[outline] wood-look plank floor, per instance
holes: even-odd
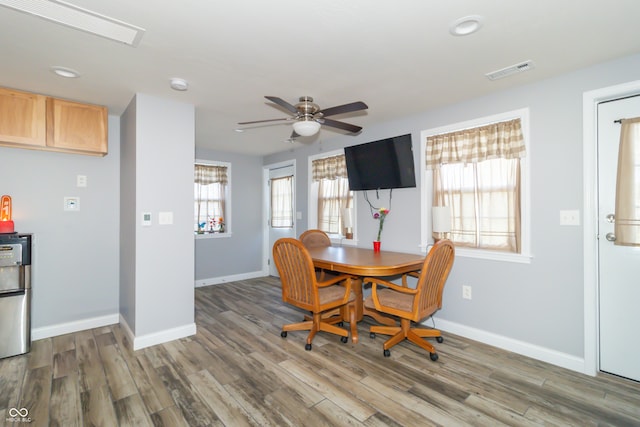
[[[514,426],[640,426],[640,383],[605,375],[590,377],[445,333],[444,343],[435,345],[441,358],[433,363],[425,352],[406,341],[394,347],[389,358],[383,357],[381,346],[383,338],[369,339],[367,321],[358,325],[361,342],[342,344],[337,336],[319,333],[310,352],[303,349],[307,332],[291,332],[286,339],[280,337],[281,324],[298,321],[304,313],[282,303],[278,279],[261,278],[196,289],[197,335],[134,352],[118,324],[34,342],[30,354],[0,360],[0,426],[23,426],[10,416],[11,408],[27,408],[31,426],[392,426],[466,425],[483,426],[509,425]]]

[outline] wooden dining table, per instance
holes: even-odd
[[[357,278],[353,288],[356,298],[354,305],[356,319],[356,323],[362,320],[364,315],[370,316],[380,323],[389,325],[395,323],[392,319],[380,314],[376,311],[367,309],[363,303],[363,277],[383,277],[399,275],[421,269],[425,259],[425,255],[388,251],[375,252],[371,249],[347,246],[325,246],[308,248],[315,267],[330,271],[352,275]],[[356,324],[350,324],[352,340],[355,344],[358,340]],[[349,322],[348,314],[343,320]]]

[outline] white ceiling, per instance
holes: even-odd
[[[312,96],[322,109],[359,100],[368,104],[368,111],[331,117],[364,127],[446,105],[513,86],[525,84],[640,51],[640,0],[536,0],[522,1],[478,0],[335,0],[313,1],[287,0],[185,0],[177,2],[150,0],[69,0],[75,5],[146,29],[138,47],[128,46],[0,6],[0,85],[107,106],[111,114],[121,114],[136,92],[194,104],[196,109],[196,146],[217,150],[262,155],[290,149],[291,123],[283,122],[251,127],[239,134],[237,122],[288,117],[281,109],[272,106],[263,96],[277,96],[293,104],[303,95]],[[485,20],[480,31],[464,38],[449,35],[449,24],[465,15],[481,15]],[[489,81],[484,74],[530,59],[535,69],[496,81]],[[53,65],[69,67],[82,73],[79,79],[62,79],[48,70]],[[318,135],[293,144],[308,143],[341,135],[341,131],[323,127]],[[169,89],[169,79],[175,77],[185,78],[190,86],[186,93]]]

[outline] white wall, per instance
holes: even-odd
[[[130,283],[123,285],[128,296],[134,294],[135,301],[125,301],[123,306],[135,305],[133,325],[126,321],[134,337],[134,349],[195,333],[194,312],[194,251],[192,227],[193,215],[193,168],[195,136],[195,110],[193,105],[174,102],[138,93],[132,101],[136,105],[123,114],[123,128],[130,130],[135,128],[135,132],[123,132],[123,153],[136,159],[122,158],[123,176],[129,179],[135,175],[135,181],[123,183],[123,187],[135,186],[135,210],[128,206],[122,211],[128,215],[133,213],[133,217],[126,218],[127,228],[136,230],[132,235],[121,234],[123,247],[134,248],[134,259],[126,259],[124,250],[121,258],[123,263],[135,263],[133,290]],[[159,224],[160,213],[172,214],[172,224]],[[151,226],[143,226],[141,219],[144,212],[151,212]],[[132,198],[123,191],[124,200],[130,203]],[[167,335],[167,331],[180,331]]]
[[[136,263],[136,227],[137,223],[136,212],[136,160],[136,146],[134,142],[121,145],[120,168],[120,218],[119,279],[119,304],[120,316],[132,331],[136,329],[136,301],[135,297]],[[120,118],[121,128],[120,141],[136,141],[136,108],[137,104],[132,100]]]
[[[34,233],[32,326],[34,339],[55,335],[100,324],[117,322],[118,304],[119,201],[118,196],[119,170],[119,118],[110,116],[108,120],[109,142],[109,154],[103,157],[0,147],[0,195],[7,194],[13,198],[13,216],[17,232]],[[76,196],[80,198],[80,210],[76,212],[64,212],[63,207],[64,196]],[[87,187],[82,189],[76,186],[76,175],[86,175]]]
[[[208,285],[262,275],[262,212],[261,208],[262,194],[262,157],[219,152],[205,149],[196,149],[196,159],[222,161],[231,163],[231,192],[230,217],[227,213],[227,220],[231,220],[231,235],[227,237],[198,237],[195,241],[195,279],[198,286]]]
[[[444,325],[476,337],[494,342],[506,342],[533,355],[544,353],[550,361],[559,361],[569,367],[578,368],[584,357],[583,256],[583,227],[559,226],[559,211],[567,209],[583,210],[582,153],[582,94],[586,91],[634,80],[640,73],[640,55],[634,55],[548,80],[423,113],[370,127],[357,136],[330,137],[331,131],[322,131],[320,143],[266,157],[264,165],[295,158],[298,165],[298,182],[306,184],[297,186],[298,211],[303,211],[300,232],[306,228],[307,172],[307,156],[321,152],[411,132],[414,139],[414,155],[418,157],[420,131],[526,107],[530,108],[530,142],[532,242],[533,259],[529,265],[458,257],[445,289],[443,308],[438,316]],[[391,212],[385,223],[383,245],[389,249],[415,252],[419,241],[420,188],[394,191]],[[357,199],[359,246],[370,247],[378,223],[371,219],[364,199],[359,195]],[[462,300],[461,285],[472,285],[473,300]]]

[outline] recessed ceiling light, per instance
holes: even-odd
[[[458,19],[453,22],[450,26],[450,33],[455,36],[466,36],[478,31],[482,26],[483,18],[478,15],[470,15]]]
[[[188,88],[188,83],[186,80],[179,78],[172,78],[170,81],[170,87],[175,90],[180,91],[186,91]]]
[[[233,130],[235,130],[235,132],[240,133],[244,132],[244,129],[237,128]]]
[[[70,68],[59,66],[53,66],[49,68],[51,69],[50,70],[57,75],[66,78],[77,78],[81,75],[80,74],[79,72]]]

